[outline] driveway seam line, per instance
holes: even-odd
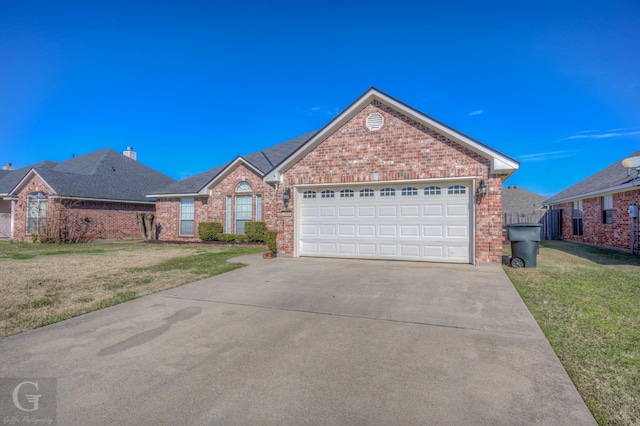
[[[536,338],[534,337],[540,338],[540,336],[528,334],[509,332],[504,332],[479,328],[474,328],[458,326],[419,322],[413,321],[387,319],[383,318],[377,318],[357,315],[353,315],[334,313],[322,312],[306,310],[281,308],[261,305],[257,305],[235,302],[213,301],[213,300],[182,297],[174,295],[159,295],[163,297],[182,300],[189,300],[212,303],[251,307],[282,311],[296,312],[339,317],[375,320],[390,322],[430,326],[463,330],[479,331],[497,334],[529,337]]]

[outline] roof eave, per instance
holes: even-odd
[[[505,180],[519,168],[519,162],[506,156],[471,138],[449,127],[382,92],[374,88],[370,88],[343,111],[326,125],[313,137],[288,157],[267,173],[264,179],[267,183],[280,183],[284,173],[320,143],[341,127],[372,101],[376,100],[402,113],[427,127],[431,128],[488,159],[491,161],[492,173],[504,175]]]
[[[549,200],[543,202],[543,206],[550,206],[563,203],[570,202],[603,195],[610,193],[621,192],[627,190],[631,188],[636,188],[640,189],[640,180],[636,180],[638,181],[634,181],[620,185],[597,190],[586,193],[577,194],[572,196],[562,198],[549,202]]]
[[[150,194],[145,196],[148,198],[156,198],[154,199],[163,198],[175,198],[194,197],[198,197],[202,195],[199,193],[171,193],[169,194]]]

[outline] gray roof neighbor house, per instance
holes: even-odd
[[[20,190],[21,186],[26,183],[33,174],[40,176],[51,188],[56,196],[66,198],[75,199],[147,203],[151,201],[145,195],[154,191],[176,182],[174,179],[111,149],[102,149],[61,162],[45,161],[15,170],[4,170],[0,177],[0,196],[10,196]]]
[[[263,176],[287,158],[313,137],[317,132],[313,131],[264,150],[260,150],[244,156],[239,156],[231,162],[223,164],[199,174],[191,177],[171,184],[157,191],[148,193],[150,198],[156,195],[167,195],[174,194],[178,195],[197,194],[207,187],[214,180],[219,177],[232,165],[239,161],[243,161],[252,167],[262,176]]]
[[[544,205],[552,205],[595,196],[610,192],[623,190],[627,188],[632,189],[640,186],[640,177],[638,171],[623,167],[622,159],[595,174],[562,191],[544,202]],[[640,151],[636,151],[626,157],[633,157],[640,156]]]

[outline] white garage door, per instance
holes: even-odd
[[[302,256],[406,260],[464,263],[470,263],[470,214],[471,182],[439,183],[341,187],[297,188],[297,220],[298,254]]]

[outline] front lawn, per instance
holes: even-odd
[[[543,331],[599,424],[640,424],[640,257],[579,244],[559,241],[542,241],[538,260],[538,267],[515,269],[505,266],[504,269]]]
[[[264,251],[258,248],[238,248],[214,246],[173,246],[157,244],[143,244],[133,241],[121,242],[96,242],[84,244],[53,244],[0,242],[0,338],[53,323],[82,314],[232,270],[244,266],[239,263],[228,263],[227,259],[245,254]]]

